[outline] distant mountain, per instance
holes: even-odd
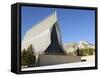
[[[90,48],[95,49],[95,45],[92,44],[86,41],[79,41],[78,43],[74,42],[66,43],[64,45],[64,50],[67,52],[73,52],[77,50],[78,48],[81,49]]]
[[[65,43],[64,46],[64,50],[67,52],[72,52],[76,50],[77,50],[78,46],[78,43],[72,42],[68,43]]]
[[[92,44],[86,41],[80,41],[78,44],[78,46],[80,49],[85,48],[95,48],[95,45]]]

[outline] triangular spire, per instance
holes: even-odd
[[[57,18],[57,13],[55,9],[54,14]]]

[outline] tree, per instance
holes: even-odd
[[[31,44],[27,49],[28,50],[25,49],[22,51],[21,56],[21,64],[22,66],[26,66],[30,67],[31,66],[35,66],[35,64],[36,58],[34,54],[34,50]]]
[[[94,53],[94,49],[90,48],[89,49],[88,55],[89,53],[89,55],[93,55]]]
[[[27,49],[27,54],[26,58],[27,56],[26,61],[28,66],[30,67],[31,66],[35,66],[35,62],[36,58],[33,52],[34,52],[33,49],[33,48],[31,44]]]
[[[26,57],[27,53],[26,49],[22,49],[24,50],[21,52],[21,65],[24,66],[27,64],[26,61]]]
[[[80,56],[81,55],[80,52],[79,48],[77,48],[77,56]]]
[[[94,49],[90,48],[83,48],[85,49],[80,49],[80,51],[82,54],[82,56],[87,56],[95,54],[94,53]]]

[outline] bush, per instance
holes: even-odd
[[[87,48],[85,49],[80,49],[80,51],[82,54],[82,56],[93,55],[94,51],[95,50],[91,48]]]
[[[84,56],[93,55],[95,53],[95,49],[89,48],[85,48],[83,49],[77,49],[74,53],[75,56]]]

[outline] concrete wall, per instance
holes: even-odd
[[[50,65],[61,64],[66,63],[79,62],[81,61],[81,57],[79,56],[73,56],[59,55],[40,55],[39,58],[39,64],[38,62],[39,66]]]

